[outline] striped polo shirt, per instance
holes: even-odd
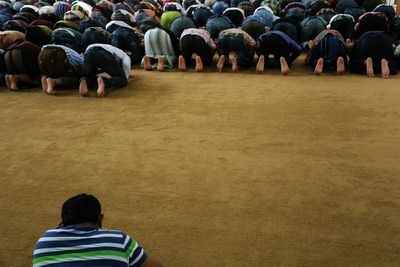
[[[48,230],[43,235],[37,242],[33,255],[33,267],[50,266],[64,267],[103,266],[121,267],[132,266],[139,266],[146,260],[147,256],[143,249],[137,242],[121,231],[113,230],[106,230],[94,228],[79,228],[75,226],[69,226],[63,228]]]

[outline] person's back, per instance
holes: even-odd
[[[38,241],[33,254],[33,267],[46,266],[88,266],[92,267],[101,266],[111,266],[115,267],[124,266],[161,267],[162,265],[148,257],[141,246],[133,239],[121,231],[115,230],[105,230],[101,229],[103,217],[100,204],[94,196],[85,194],[81,194],[67,200],[63,205],[62,210],[62,221],[59,228],[46,231]]]
[[[48,230],[37,242],[33,257],[33,266],[45,266],[55,264],[62,264],[62,266],[111,266],[116,267],[121,266],[140,266],[146,258],[146,255],[141,247],[132,239],[127,235],[120,231],[106,230],[90,227],[79,227],[72,225],[63,228]],[[130,258],[126,255],[132,255]]]

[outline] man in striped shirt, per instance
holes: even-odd
[[[118,266],[151,267],[162,267],[161,264],[147,256],[142,247],[134,240],[123,232],[115,230],[107,230],[99,229],[102,227],[103,215],[101,212],[101,206],[97,198],[92,195],[84,194],[80,194],[69,199],[62,205],[62,221],[59,228],[46,231],[37,243],[33,255],[33,267],[51,266],[64,267],[71,266],[78,267],[88,266],[92,267],[101,266],[120,267]]]

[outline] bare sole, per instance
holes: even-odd
[[[158,57],[157,71],[161,71],[160,72],[164,71],[165,59],[165,57],[160,57],[159,59]]]
[[[285,58],[284,57],[280,57],[281,73],[286,76],[287,75],[289,74],[290,70]]]
[[[144,56],[144,67],[146,71],[151,71],[152,69],[152,67],[150,59],[148,56]]]
[[[260,74],[264,73],[265,59],[264,55],[261,55],[258,60],[256,67],[256,72]]]
[[[41,78],[41,84],[43,92],[47,94],[47,78],[48,77],[44,76],[42,77]]]
[[[216,67],[218,71],[218,72],[222,72],[225,62],[225,55],[221,55],[217,63]]]
[[[238,67],[237,60],[236,56],[232,56],[231,61],[232,67],[232,71],[233,73],[237,73],[238,71]]]
[[[345,73],[345,66],[344,59],[343,57],[339,57],[337,61],[337,74],[342,75]]]
[[[373,63],[371,58],[367,58],[364,62],[364,63],[366,67],[366,72],[368,77],[374,77]]]
[[[314,72],[315,75],[319,75],[323,72],[323,68],[324,62],[323,58],[319,58],[315,67]]]
[[[198,72],[203,72],[204,70],[204,66],[203,64],[200,56],[196,56],[196,64],[195,71]]]
[[[97,93],[98,97],[105,97],[105,85],[104,80],[100,77],[98,77],[97,80],[98,86]]]
[[[389,78],[390,74],[389,66],[388,65],[388,61],[386,59],[382,59],[381,62],[381,72],[382,78],[386,79]]]
[[[86,80],[81,80],[79,87],[79,91],[80,95],[84,97],[88,96],[88,88]]]
[[[181,56],[183,55],[179,56],[178,63],[178,69],[183,72],[187,70],[185,60],[183,56]]]

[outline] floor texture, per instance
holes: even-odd
[[[140,242],[149,254],[169,267],[247,266],[398,266],[400,262],[400,75],[387,80],[347,74],[343,78],[330,73],[314,77],[308,69],[296,65],[289,77],[283,77],[275,69],[259,76],[251,71],[232,75],[227,68],[224,73],[166,72],[162,73],[133,70],[134,81],[128,87],[109,92],[105,100],[95,97],[81,98],[76,90],[63,90],[56,97],[47,96],[38,89],[11,92],[0,88],[0,266],[30,266],[34,243],[44,231],[58,224],[61,205],[66,198],[81,192],[93,193],[102,201],[106,228],[124,230]]]

